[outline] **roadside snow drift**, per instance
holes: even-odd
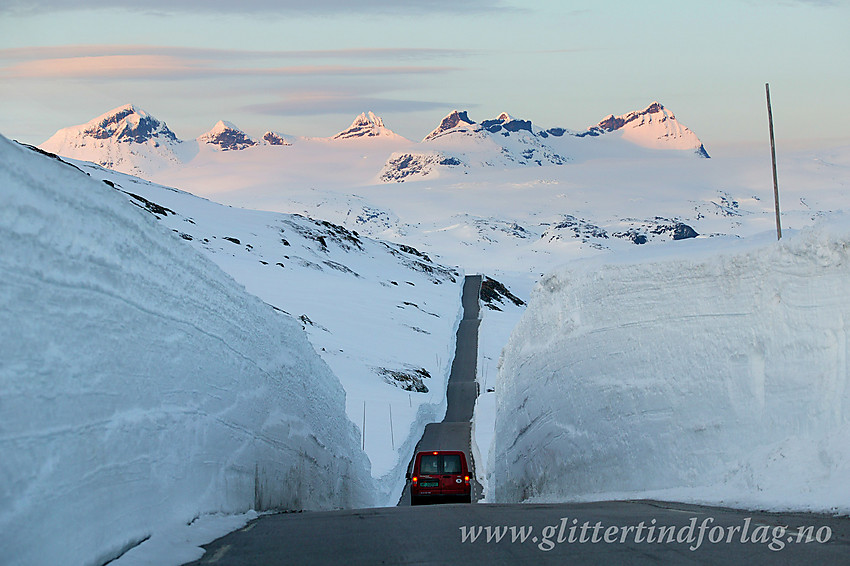
[[[453,357],[455,337],[461,314],[460,299],[462,277],[456,270],[440,265],[414,247],[371,239],[339,225],[298,215],[232,208],[174,189],[108,170],[87,162],[72,162],[83,171],[121,194],[127,201],[144,210],[245,287],[248,292],[300,321],[313,347],[339,379],[346,393],[347,414],[357,427],[366,429],[363,445],[379,492],[374,502],[379,505],[395,505],[405,484],[404,475],[411,455],[427,423],[441,421],[446,409],[446,387]]]
[[[7,564],[102,564],[149,536],[155,525],[187,523],[205,513],[233,513],[274,508],[327,508],[369,505],[372,501],[368,460],[360,450],[358,433],[345,414],[344,392],[335,376],[315,353],[297,322],[246,292],[215,265],[113,189],[71,166],[0,138],[0,323],[0,547]]]
[[[545,277],[535,290],[527,310],[504,351],[500,371],[495,441],[491,457],[491,480],[497,501],[602,499],[626,497],[654,497],[752,507],[850,511],[850,394],[847,359],[850,318],[850,218],[839,216],[775,242],[766,237],[745,242],[728,239],[694,240],[647,252],[651,256],[608,258],[572,264]],[[682,253],[665,259],[672,249]]]

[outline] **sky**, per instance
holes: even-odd
[[[166,123],[181,139],[192,139],[211,129],[218,120],[228,120],[254,136],[271,129],[285,134],[324,137],[345,129],[357,114],[371,110],[382,117],[386,126],[409,139],[422,140],[452,109],[465,109],[476,122],[493,117],[504,111],[545,128],[559,126],[583,131],[610,114],[621,115],[659,101],[711,149],[715,144],[760,143],[768,139],[764,84],[769,81],[778,144],[829,144],[850,142],[850,33],[850,0],[593,0],[357,0],[149,0],[95,0],[0,0],[0,135],[38,145],[62,127],[84,123],[116,107],[132,102]]]

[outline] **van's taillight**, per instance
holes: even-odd
[[[465,482],[466,483],[468,484],[470,480],[470,477],[469,476],[465,476],[464,478]]]
[[[412,481],[413,483],[417,483],[418,481],[418,477],[414,476],[413,478],[412,476]]]

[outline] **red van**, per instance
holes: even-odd
[[[464,452],[460,451],[430,451],[416,453],[412,470],[408,477],[410,481],[411,505],[417,505],[433,501],[456,501],[471,503],[471,487],[469,470]]]

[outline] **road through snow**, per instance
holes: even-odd
[[[455,354],[447,387],[447,412],[442,422],[428,424],[413,453],[430,450],[461,450],[465,452],[470,468],[470,474],[473,479],[472,494],[473,502],[482,497],[482,488],[475,478],[475,465],[471,448],[471,422],[475,401],[478,395],[478,386],[476,380],[478,333],[480,322],[480,310],[479,299],[482,280],[481,275],[470,275],[465,278],[462,297],[463,317],[458,328]],[[409,485],[406,484],[398,505],[410,505]],[[413,466],[413,456],[407,470]]]

